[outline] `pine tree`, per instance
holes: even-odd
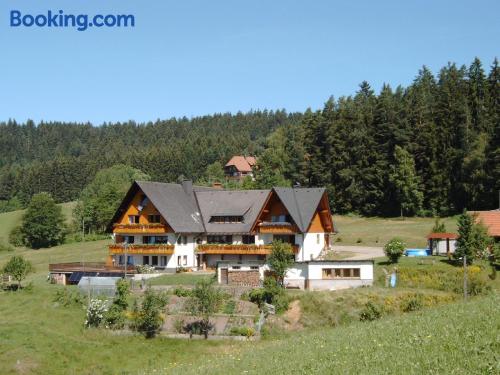
[[[395,163],[392,167],[389,178],[394,187],[397,195],[397,200],[400,206],[401,216],[404,214],[418,214],[422,207],[423,195],[419,188],[419,180],[415,172],[415,166],[413,158],[407,151],[396,145],[394,155]]]

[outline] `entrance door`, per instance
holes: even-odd
[[[226,268],[221,268],[221,284],[228,284],[228,269]]]

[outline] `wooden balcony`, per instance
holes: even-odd
[[[129,255],[139,254],[148,255],[170,255],[174,253],[174,249],[175,245],[157,244],[129,244],[125,251],[125,247],[121,244],[113,244],[109,246],[109,255],[120,254],[125,254],[125,252]]]
[[[272,245],[233,244],[203,244],[197,246],[197,253],[204,254],[225,254],[248,255],[266,255],[270,254],[272,249]],[[298,245],[292,245],[292,249],[294,253],[298,252]]]
[[[113,228],[113,232],[117,234],[164,234],[169,232],[169,228],[165,224],[157,223],[151,223],[147,224],[114,224]]]
[[[293,234],[297,233],[296,227],[290,223],[277,223],[263,222],[259,224],[259,232],[261,233],[278,234],[289,234],[293,235]]]
[[[85,272],[95,272],[118,273],[124,273],[124,266],[115,266],[107,264],[103,262],[70,262],[68,263],[59,263],[49,264],[49,271],[55,273],[62,273]],[[127,268],[127,272],[131,273],[135,273],[135,267],[130,265]]]

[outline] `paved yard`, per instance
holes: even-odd
[[[355,246],[335,245],[331,248],[336,252],[352,252],[357,254],[344,259],[348,260],[352,260],[371,259],[385,256],[384,252],[382,247]]]

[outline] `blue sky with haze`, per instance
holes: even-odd
[[[13,118],[18,121],[33,120],[90,121],[96,125],[106,121],[142,121],[254,109],[285,109],[292,111],[321,108],[328,97],[353,94],[361,81],[366,80],[378,91],[384,81],[392,86],[409,85],[423,64],[435,72],[449,61],[468,65],[476,55],[481,58],[486,71],[500,51],[500,1],[429,1],[215,1],[63,0],[2,0],[0,4],[0,122]],[[90,29],[81,33],[71,28],[10,28],[8,15],[13,8],[32,15],[61,9],[66,13],[134,14],[136,21],[136,28]]]

